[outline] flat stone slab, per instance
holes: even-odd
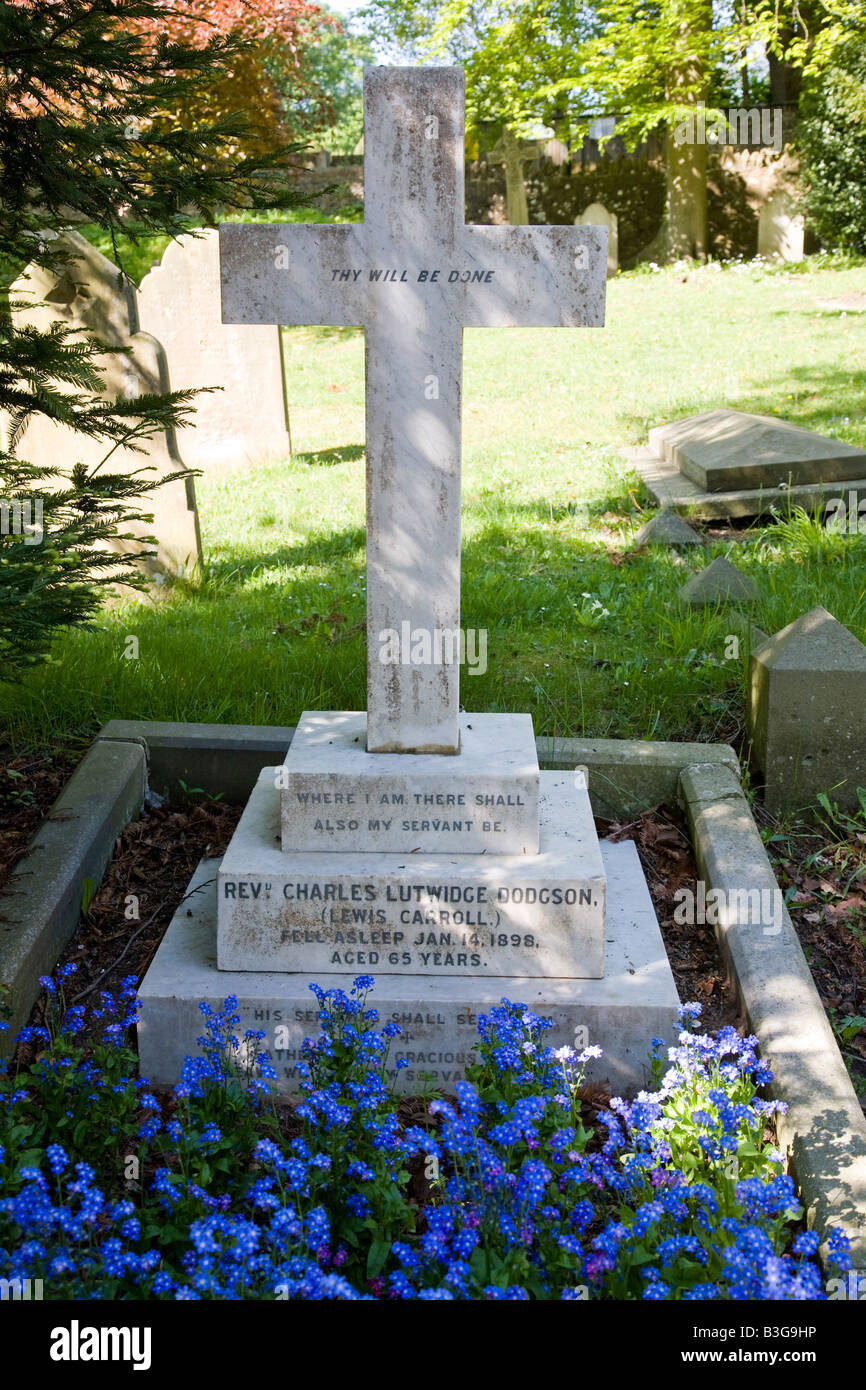
[[[833,481],[785,486],[766,485],[726,491],[710,492],[703,489],[681,472],[676,464],[659,457],[645,445],[623,450],[623,457],[637,471],[654,501],[660,506],[678,511],[691,519],[705,521],[764,516],[791,507],[800,506],[809,511],[819,511],[834,500],[855,491],[858,501],[866,498],[866,466],[858,478],[844,482]]]
[[[303,713],[285,760],[281,793],[283,852],[312,851],[531,854],[538,853],[539,768],[530,714],[460,714],[460,753],[449,756],[433,754],[372,754],[366,751],[367,715],[363,712]]]
[[[540,851],[537,855],[426,855],[304,852],[287,855],[280,850],[279,799],[272,768],[263,770],[218,870],[218,961],[222,970],[331,971],[350,968],[383,973],[489,976],[600,976],[604,969],[605,876],[588,795],[572,774],[553,772],[541,774]]]
[[[715,492],[741,488],[848,481],[866,476],[866,451],[775,418],[724,409],[718,409],[649,430],[648,443],[656,455],[673,464],[704,491]]]
[[[605,978],[601,979],[477,978],[436,975],[390,976],[371,966],[377,984],[370,1001],[379,1009],[381,1022],[394,1019],[404,1030],[391,1049],[390,1065],[403,1055],[410,1065],[391,1076],[401,1092],[419,1091],[426,1073],[441,1088],[452,1091],[477,1043],[477,1017],[505,997],[523,1004],[556,1024],[547,1036],[551,1046],[599,1044],[605,1054],[586,1069],[590,1080],[608,1078],[616,1092],[633,1092],[649,1083],[647,1056],[652,1035],[672,1039],[678,998],[655,914],[633,843],[602,844],[601,854],[608,883]],[[138,1029],[141,1072],[156,1086],[169,1087],[178,1080],[185,1053],[194,1053],[202,1028],[199,999],[217,1008],[228,994],[236,994],[243,1027],[263,1028],[283,1096],[297,1092],[297,1063],[302,1039],[317,1034],[316,1003],[309,984],[349,989],[354,973],[368,973],[365,965],[336,974],[316,971],[297,975],[219,971],[216,959],[216,887],[213,861],[201,861],[191,884],[192,894],[178,910],[140,988],[143,1007]]]

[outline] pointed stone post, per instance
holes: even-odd
[[[765,805],[774,814],[812,804],[820,791],[845,810],[858,807],[857,786],[866,786],[866,647],[825,609],[818,606],[777,633],[751,655],[748,725],[754,756],[766,779]]]

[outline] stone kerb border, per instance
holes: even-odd
[[[147,748],[149,788],[159,794],[178,801],[185,790],[200,789],[213,796],[221,794],[227,804],[243,805],[251,793],[263,766],[282,764],[295,732],[294,727],[147,721],[112,720],[102,728],[97,741],[143,742]]]
[[[77,923],[84,877],[98,883],[119,833],[140,809],[146,785],[176,799],[184,784],[235,803],[246,800],[262,767],[283,762],[294,728],[114,720],[104,728],[36,836],[30,853],[18,866],[0,903],[0,978],[15,989],[14,1029],[25,1019],[38,993],[38,975],[51,971]],[[779,928],[765,933],[759,924],[720,924],[716,931],[746,1016],[775,1074],[774,1092],[790,1106],[780,1125],[780,1139],[789,1154],[810,1220],[821,1233],[829,1222],[841,1224],[851,1237],[855,1269],[866,1272],[866,1124],[787,912]],[[624,820],[664,801],[685,805],[699,869],[708,890],[774,889],[778,886],[740,784],[738,757],[728,745],[541,738],[536,741],[542,767],[586,769],[594,814]],[[39,877],[40,860],[49,868],[46,877]]]
[[[80,763],[31,842],[27,854],[18,862],[0,896],[0,988],[0,1005],[9,1007],[9,1032],[0,1032],[0,1051],[7,1051],[14,1033],[25,1023],[39,992],[38,977],[51,972],[79,921],[85,879],[98,884],[112,855],[116,840],[130,820],[140,812],[146,786],[146,745],[143,738],[127,742],[96,741]]]
[[[599,818],[621,820],[635,816],[660,803],[676,804],[681,771],[694,763],[708,763],[729,768],[734,777],[739,778],[739,763],[735,752],[729,745],[610,739],[568,739],[538,738],[536,742],[540,766],[550,768],[590,769],[589,789],[593,812]]]
[[[851,1238],[854,1269],[866,1272],[866,1120],[845,1067],[787,910],[782,909],[781,921],[740,923],[721,920],[715,931],[747,1019],[773,1072],[772,1095],[788,1103],[788,1113],[777,1121],[781,1144],[788,1154],[810,1222],[821,1234],[828,1224],[840,1223]],[[772,868],[737,777],[726,765],[704,763],[685,768],[680,779],[681,801],[688,816],[698,868],[707,885],[728,895],[744,890],[778,890]]]

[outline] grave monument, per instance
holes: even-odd
[[[169,378],[164,348],[149,332],[140,331],[136,293],[133,283],[79,233],[71,230],[62,235],[67,262],[61,274],[32,263],[12,285],[10,293],[16,305],[12,315],[18,327],[29,324],[44,332],[56,321],[62,322],[79,337],[96,336],[107,348],[129,348],[125,354],[108,353],[97,361],[101,374],[101,393],[109,400],[166,392],[177,387]],[[166,574],[188,576],[201,562],[201,544],[193,476],[178,476],[186,466],[179,453],[174,429],[161,430],[137,441],[137,449],[125,448],[75,432],[43,415],[33,416],[16,448],[18,455],[36,464],[54,463],[59,457],[67,468],[77,461],[95,469],[110,452],[112,471],[170,480],[141,498],[141,508],[154,521],[126,524],[123,529],[139,540],[114,539],[110,545],[117,551],[148,552],[142,565],[157,579]],[[153,535],[157,546],[142,545],[142,538]]]
[[[600,1069],[618,1088],[643,1085],[649,1037],[668,1034],[678,998],[634,845],[598,842],[584,775],[540,771],[529,715],[464,713],[459,706],[460,410],[463,326],[602,326],[607,262],[606,228],[582,227],[482,227],[463,224],[463,71],[373,68],[365,71],[365,221],[361,226],[238,224],[222,226],[223,314],[227,322],[361,325],[366,332],[368,649],[367,712],[304,712],[282,767],[264,768],[221,864],[203,863],[141,986],[141,1069],[155,1084],[172,1082],[201,1029],[198,1002],[236,994],[245,1027],[264,1027],[283,1091],[293,1091],[302,1038],[317,1029],[311,982],[348,988],[355,973],[376,975],[376,1007],[404,1030],[390,1057],[404,1089],[418,1088],[425,1074],[445,1089],[461,1075],[474,1047],[478,1015],[506,996],[554,1019],[559,1043],[600,1043],[606,1052]]]
[[[608,278],[616,277],[619,267],[618,242],[618,218],[616,214],[608,210],[602,203],[594,202],[575,218],[575,225],[599,225],[608,227],[608,243],[607,274]]]
[[[798,262],[804,260],[805,224],[803,214],[797,208],[797,200],[788,189],[779,188],[760,206],[758,228],[758,254],[769,260],[777,259],[787,262]]]
[[[866,497],[866,450],[794,425],[780,418],[719,408],[650,429],[647,446],[627,449],[624,454],[639,472],[655,501],[663,507],[684,512],[698,519],[757,516],[799,505],[811,511],[837,504]]]
[[[141,327],[159,340],[166,352],[173,389],[221,388],[204,392],[195,399],[195,416],[179,433],[179,445],[189,467],[198,469],[256,461],[269,456],[285,460],[291,455],[279,327],[223,324],[220,311],[220,262],[218,233],[213,228],[197,235],[182,236],[169,244],[160,262],[144,276],[136,298]]]

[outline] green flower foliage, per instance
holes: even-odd
[[[374,978],[357,976],[349,992],[312,985],[320,1031],[303,1042],[297,1070],[301,1099],[288,1114],[277,1109],[269,1085],[278,1073],[261,1046],[265,1030],[242,1029],[235,995],[218,1010],[201,1001],[204,1032],[169,1098],[137,1076],[129,1034],[139,1008],[133,976],[125,978],[116,997],[102,990],[95,1009],[65,999],[77,966],[70,961],[53,978],[43,977],[45,1022],[21,1030],[16,1064],[0,1067],[0,1278],[44,1278],[46,1299],[521,1301],[826,1300],[817,1230],[795,1231],[804,1213],[765,1128],[785,1106],[757,1095],[773,1075],[756,1053],[757,1041],[728,1027],[711,1036],[695,1032],[701,1005],[681,1004],[676,1047],[652,1040],[653,1090],[597,1109],[598,1125],[587,1129],[583,1091],[584,1065],[602,1049],[546,1046],[551,1021],[506,998],[478,1018],[477,1058],[450,1098],[400,1100],[388,1054],[401,1029],[367,1005]],[[839,1227],[824,1230],[826,1267],[844,1274],[851,1265],[849,1238]],[[410,1065],[398,1052],[395,1069]]]

